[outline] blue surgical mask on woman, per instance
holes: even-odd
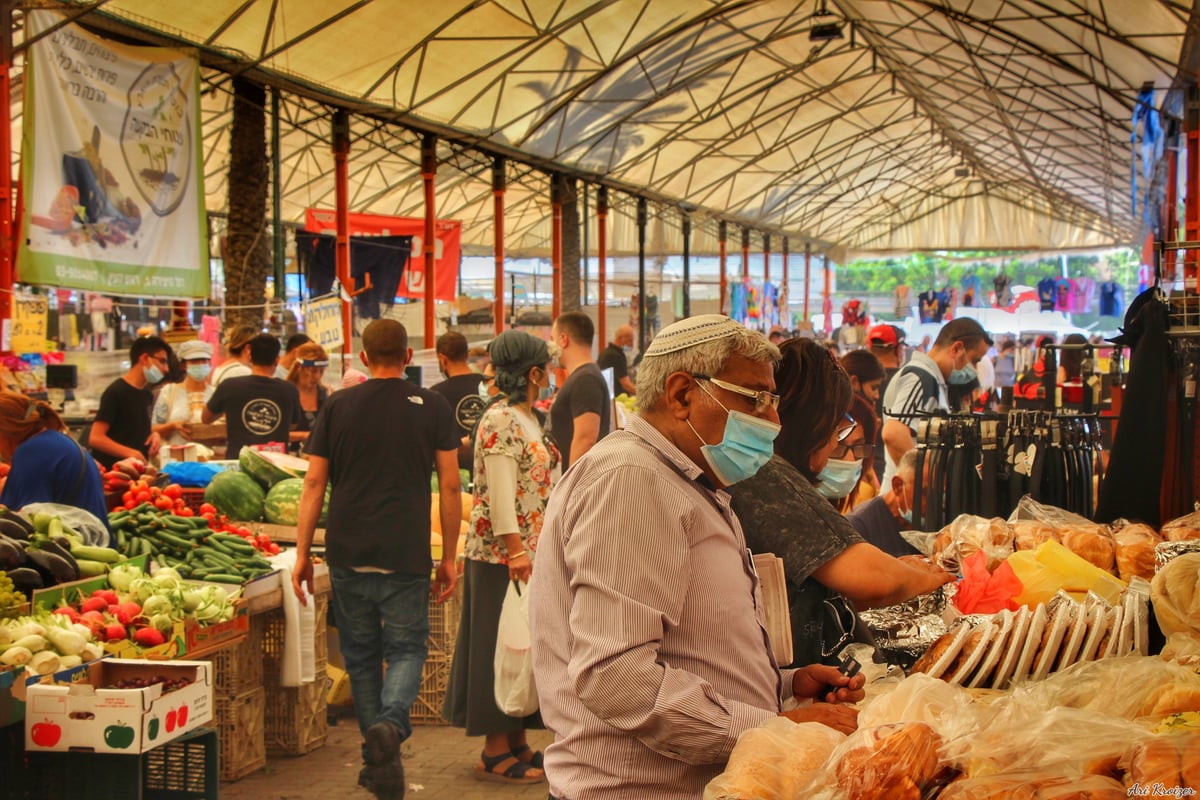
[[[849,495],[861,477],[863,460],[846,461],[830,459],[819,474],[818,479],[817,491],[824,497],[832,499],[845,497]]]
[[[773,443],[781,429],[781,425],[738,411],[731,411],[717,400],[703,385],[699,384],[704,391],[728,413],[722,441],[715,445],[707,444],[687,419],[687,423],[702,443],[701,452],[713,472],[725,487],[754,476],[773,455]]]
[[[211,371],[211,365],[207,364],[193,364],[187,366],[187,375],[197,382],[202,382],[207,378]]]

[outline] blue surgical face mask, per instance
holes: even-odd
[[[722,441],[715,445],[707,444],[687,419],[688,425],[702,442],[701,453],[717,478],[726,487],[753,476],[766,464],[773,454],[773,443],[780,431],[780,425],[739,411],[731,411],[718,401],[703,385],[699,384],[704,391],[728,413]]]
[[[551,385],[543,387],[539,387],[538,401],[543,401],[548,400],[554,395],[554,387]]]
[[[152,364],[144,369],[144,376],[148,384],[153,385],[157,384],[163,380],[164,374],[156,365]]]
[[[977,379],[977,372],[973,366],[969,365],[960,369],[956,369],[951,372],[948,380],[950,384],[961,385],[968,384]]]
[[[201,382],[207,378],[211,371],[211,365],[207,364],[196,364],[187,366],[187,374],[194,380]]]
[[[862,460],[852,461],[846,461],[830,459],[818,476],[819,482],[817,486],[818,493],[827,498],[842,498],[848,496],[854,488],[861,476],[862,470]]]
[[[478,388],[478,392],[479,396],[486,400],[490,399],[489,388],[489,383],[485,380],[480,382]]]

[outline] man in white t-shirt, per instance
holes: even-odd
[[[227,332],[224,343],[226,348],[227,358],[212,372],[211,383],[214,388],[228,378],[245,376],[252,374],[250,363],[251,359],[248,343],[261,332],[250,325],[238,325]]]

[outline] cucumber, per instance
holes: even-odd
[[[246,579],[240,575],[224,573],[209,573],[204,579],[205,581],[222,583],[239,584],[244,583]]]
[[[72,546],[70,549],[71,554],[77,559],[96,561],[106,563],[115,563],[121,560],[122,556],[115,550],[107,547],[85,546]]]

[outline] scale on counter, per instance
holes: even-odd
[[[65,403],[68,390],[74,391],[78,385],[78,374],[76,365],[57,364],[50,364],[45,366],[46,374],[45,381],[47,389],[47,401],[57,411],[62,411]]]

